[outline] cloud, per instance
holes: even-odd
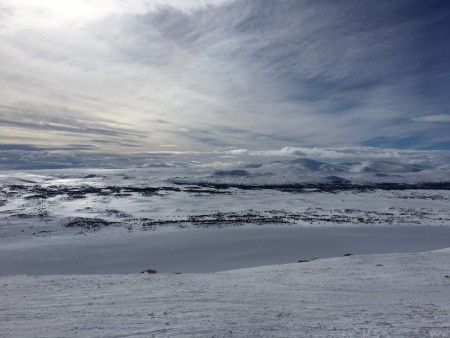
[[[403,0],[395,2],[325,1],[176,0],[134,1],[46,0],[35,2],[24,0],[0,0],[0,71],[1,101],[0,122],[4,142],[42,145],[84,143],[86,137],[96,140],[102,151],[127,152],[130,145],[141,150],[159,151],[174,143],[178,149],[205,152],[225,147],[254,151],[263,147],[269,149],[302,149],[378,145],[388,148],[443,148],[449,141],[447,127],[436,122],[448,122],[448,115],[441,114],[448,109],[447,91],[450,85],[450,61],[445,57],[450,51],[450,43],[444,32],[448,31],[449,11],[439,3],[432,7],[419,2]]]
[[[416,122],[425,122],[438,123],[442,122],[447,123],[445,122],[450,122],[450,115],[438,114],[436,115],[431,115],[414,118],[412,120]]]
[[[430,168],[436,168],[450,165],[450,151],[387,149],[368,147],[320,148],[300,148],[286,147],[279,149],[260,150],[256,151],[243,149],[226,149],[207,152],[185,151],[168,151],[138,152],[119,154],[105,153],[88,145],[80,144],[67,145],[60,147],[40,147],[22,144],[0,145],[0,169],[6,170],[25,169],[80,168],[135,168],[139,167],[154,168],[176,167],[189,168],[236,168],[251,167],[258,163],[257,168],[262,163],[269,163],[273,161],[285,161],[289,162],[294,158],[300,158],[313,159],[332,163],[351,162],[359,162],[368,160],[379,161],[386,161],[410,164],[420,164]]]
[[[94,150],[98,148],[97,146],[89,144],[70,144],[58,147],[49,147],[37,146],[29,144],[0,144],[0,152],[20,151],[25,152],[32,152],[55,151],[72,151],[77,150],[75,151],[88,150]]]
[[[233,150],[229,150],[222,153],[225,155],[237,156],[240,155],[246,155],[250,153],[247,149],[231,149]]]
[[[16,134],[15,139],[21,141],[17,135],[21,133],[26,135],[26,141],[32,139],[38,144],[50,146],[67,144],[69,142],[85,142],[87,136],[99,137],[94,141],[97,143],[116,145],[123,147],[139,147],[139,144],[131,144],[131,142],[136,142],[145,135],[133,129],[126,125],[119,125],[108,119],[97,118],[93,119],[79,111],[75,110],[61,109],[60,107],[44,106],[37,108],[29,105],[15,104],[14,106],[0,105],[0,125],[2,125],[4,139],[9,133]],[[91,149],[96,148],[92,144]],[[47,144],[46,140],[51,141]]]
[[[357,161],[374,160],[399,162],[413,164],[423,164],[426,166],[434,167],[446,165],[450,164],[450,151],[446,150],[426,150],[404,149],[397,149],[370,147],[347,147],[323,148],[315,147],[311,148],[299,147],[284,147],[280,149],[255,150],[237,149],[218,151],[214,153],[218,156],[223,155],[230,156],[239,161],[243,161],[249,163],[253,163],[254,159],[263,162],[293,158],[304,158],[330,162]]]
[[[344,159],[367,158],[398,158],[405,154],[411,154],[411,152],[399,150],[400,149],[383,149],[371,147],[356,147],[334,148],[307,148],[285,147],[278,150],[272,150],[252,151],[247,153],[251,155],[274,156],[296,156],[312,158]],[[413,153],[417,153],[414,150]]]

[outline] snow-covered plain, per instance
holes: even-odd
[[[0,337],[18,337],[204,336],[353,337],[450,337],[449,299],[450,213],[450,166],[440,163],[436,165],[396,161],[320,162],[302,158],[259,163],[179,164],[154,163],[139,169],[85,169],[0,171],[0,311]],[[149,268],[159,270],[157,275],[142,275],[138,272]]]
[[[304,159],[290,161],[241,165],[235,168],[193,167],[184,168],[172,167],[117,170],[52,170],[1,172],[0,177],[0,237],[26,238],[30,236],[53,236],[70,232],[83,234],[103,228],[125,228],[129,231],[216,227],[228,227],[234,225],[274,224],[297,225],[351,225],[360,224],[383,225],[389,224],[448,225],[450,218],[449,202],[450,196],[450,170],[444,166],[432,167],[384,162],[333,164]]]
[[[1,277],[0,336],[5,337],[281,337],[400,337],[414,338],[450,336],[450,284],[449,273],[450,249],[424,253],[354,256],[320,260],[304,263],[270,266],[208,274],[162,274],[43,276],[37,277],[19,276]]]

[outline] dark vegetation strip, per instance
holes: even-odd
[[[319,191],[329,192],[353,190],[363,191],[380,190],[450,190],[450,182],[431,182],[409,183],[378,183],[362,184],[340,183],[316,183],[294,184],[275,184],[253,185],[234,183],[221,183],[202,182],[198,183],[195,183],[196,186],[208,188],[213,188],[219,190],[223,190],[232,188],[244,190],[262,190],[264,189],[291,192],[304,192],[312,189]],[[175,182],[174,184],[181,185],[185,185],[186,183]]]
[[[360,192],[378,190],[392,191],[395,190],[450,190],[450,182],[432,182],[410,183],[380,183],[362,184],[340,183],[317,183],[295,184],[275,184],[255,185],[228,183],[218,183],[204,182],[190,184],[177,182],[178,187],[165,186],[161,187],[108,186],[104,187],[82,186],[73,187],[65,186],[54,186],[44,187],[36,185],[32,186],[22,185],[10,185],[0,190],[6,198],[19,194],[27,193],[32,194],[23,198],[28,199],[44,199],[64,195],[73,199],[83,198],[89,194],[94,194],[100,196],[110,196],[123,197],[135,193],[145,196],[151,196],[166,192],[182,192],[200,194],[231,194],[230,189],[249,190],[273,190],[296,193],[323,192],[334,193],[344,191],[356,191]]]

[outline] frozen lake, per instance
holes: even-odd
[[[136,273],[148,268],[167,273],[180,272],[212,272],[274,264],[291,263],[307,259],[336,257],[349,253],[354,254],[370,254],[420,252],[450,247],[450,227],[408,226],[376,226],[341,227],[304,227],[292,228],[284,227],[236,228],[193,230],[166,232],[141,232],[125,234],[103,232],[88,236],[51,237],[25,239],[9,243],[3,242],[0,248],[0,276],[23,274],[34,275],[59,274],[93,274]]]

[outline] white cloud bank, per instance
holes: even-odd
[[[211,151],[182,151],[165,149],[160,151],[123,153],[112,154],[103,152],[95,145],[89,147],[82,144],[73,144],[62,147],[47,147],[25,146],[17,144],[0,145],[0,169],[8,170],[17,169],[79,168],[128,168],[157,165],[161,168],[161,162],[172,166],[223,167],[243,166],[247,164],[267,163],[272,161],[297,159],[304,158],[332,163],[347,162],[359,162],[368,160],[397,162],[407,164],[420,164],[430,168],[445,167],[450,166],[450,151],[438,150],[418,150],[384,149],[372,147],[315,148],[286,147],[279,149],[258,150],[236,149],[223,149]]]
[[[414,163],[419,162],[428,164],[432,166],[437,165],[450,164],[450,151],[430,150],[416,150],[394,149],[387,149],[372,147],[353,147],[331,148],[321,148],[315,147],[311,148],[297,147],[284,147],[284,148],[272,150],[262,150],[252,151],[244,149],[227,150],[222,152],[215,152],[237,157],[244,156],[258,156],[272,158],[282,157],[309,158],[321,160],[365,160],[369,159],[380,160],[390,160],[408,163]]]

